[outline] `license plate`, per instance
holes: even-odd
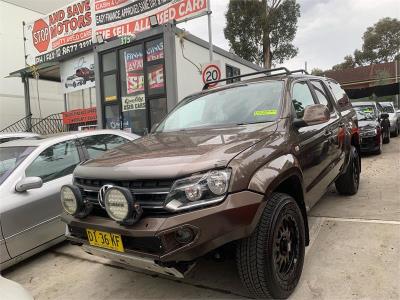
[[[121,236],[120,234],[111,233],[90,229],[86,229],[88,240],[90,245],[102,248],[104,248],[120,252],[124,252],[124,249],[122,241]]]

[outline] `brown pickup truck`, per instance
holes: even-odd
[[[307,212],[325,193],[329,185],[334,183],[339,193],[349,195],[357,193],[361,167],[357,121],[356,115],[346,94],[335,80],[308,75],[303,72],[280,68],[229,78],[241,81],[202,91],[183,99],[149,135],[116,148],[99,158],[88,161],[77,167],[74,173],[74,184],[61,187],[61,201],[65,211],[62,218],[67,225],[67,239],[81,246],[86,252],[113,260],[124,264],[182,278],[192,267],[198,257],[229,243],[236,243],[238,272],[244,285],[254,297],[287,298],[295,289],[302,272],[305,249],[309,242]]]

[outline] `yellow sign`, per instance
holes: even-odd
[[[121,235],[117,234],[99,231],[90,229],[86,229],[88,240],[90,245],[102,248],[104,248],[120,252],[124,252],[124,249],[122,241]]]
[[[277,114],[277,110],[275,109],[271,110],[261,110],[255,111],[253,115],[256,116],[266,116],[275,115]]]

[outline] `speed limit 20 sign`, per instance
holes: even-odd
[[[204,84],[211,82],[216,81],[221,79],[221,71],[220,67],[218,63],[210,63],[212,64],[207,64],[203,66],[202,75],[202,79]],[[217,85],[217,83],[213,83],[208,85],[210,86],[208,87],[213,87]]]

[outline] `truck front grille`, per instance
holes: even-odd
[[[141,205],[145,213],[166,213],[163,206],[165,200],[173,184],[173,180],[151,180],[129,181],[117,181],[93,179],[75,178],[75,183],[79,188],[82,194],[83,198],[93,203],[94,207],[92,214],[102,216],[107,216],[107,213],[100,206],[98,202],[98,190],[104,185],[108,184],[128,188],[134,197]]]

